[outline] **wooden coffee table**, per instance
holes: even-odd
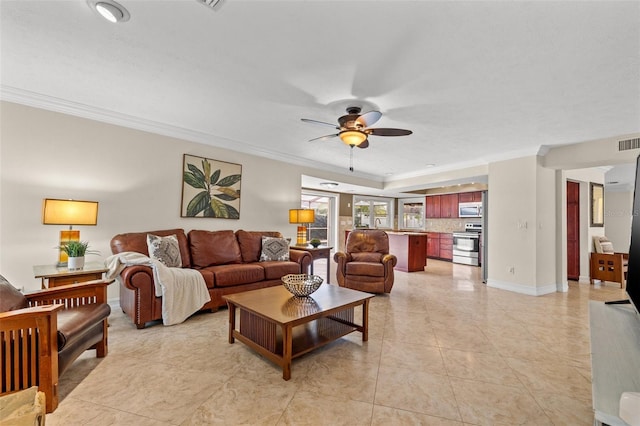
[[[295,297],[282,286],[271,287],[224,296],[229,309],[229,343],[233,344],[236,338],[276,364],[283,368],[283,380],[289,380],[291,376],[291,363],[293,359],[355,331],[361,332],[363,341],[368,341],[368,311],[369,301],[374,295],[328,284],[324,284],[308,298]],[[362,320],[360,325],[354,323],[354,307],[362,305]],[[236,330],[236,307],[239,311],[239,330]]]

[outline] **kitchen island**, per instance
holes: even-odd
[[[401,271],[408,272],[424,271],[427,261],[426,255],[427,245],[427,234],[416,232],[388,231],[390,253],[397,257],[397,263],[394,269]]]

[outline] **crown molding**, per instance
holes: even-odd
[[[382,183],[383,177],[357,171],[346,173],[343,168],[291,155],[287,153],[269,151],[263,148],[212,134],[196,131],[96,107],[51,96],[0,84],[0,100],[83,118],[133,129],[207,145],[305,167],[324,171],[346,176],[362,178]]]

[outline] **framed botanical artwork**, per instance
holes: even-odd
[[[200,217],[211,218],[240,219],[240,193],[242,165],[185,154],[183,158],[181,217]]]
[[[590,183],[590,198],[591,212],[590,227],[604,227],[604,187],[602,184],[594,183]]]

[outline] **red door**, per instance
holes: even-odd
[[[580,240],[579,201],[579,183],[575,182],[567,181],[567,243],[567,276],[569,280],[578,280],[580,273]]]

